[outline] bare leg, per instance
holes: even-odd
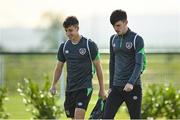
[[[85,109],[80,108],[76,108],[75,111],[74,119],[81,119],[81,120],[85,118],[85,111],[86,113]]]

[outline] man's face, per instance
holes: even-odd
[[[71,40],[75,38],[78,34],[79,27],[77,26],[79,25],[73,25],[71,26],[67,27],[69,28],[65,28],[66,33],[67,37]]]
[[[125,29],[127,26],[128,21],[127,20],[125,21],[120,21],[116,22],[113,26],[114,30],[116,31],[118,35],[120,35],[124,34]]]

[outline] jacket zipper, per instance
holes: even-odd
[[[123,35],[120,37],[120,49],[122,47]]]

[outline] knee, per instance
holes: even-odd
[[[86,113],[85,109],[80,108],[76,108],[75,111],[74,115],[74,119],[84,119],[85,117],[85,111]]]

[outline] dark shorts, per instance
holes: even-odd
[[[93,89],[91,88],[83,88],[85,89],[81,89],[74,91],[70,92],[66,92],[66,95],[64,104],[65,112],[67,117],[74,118],[75,107],[76,108],[81,108],[85,110],[87,109],[92,93]]]

